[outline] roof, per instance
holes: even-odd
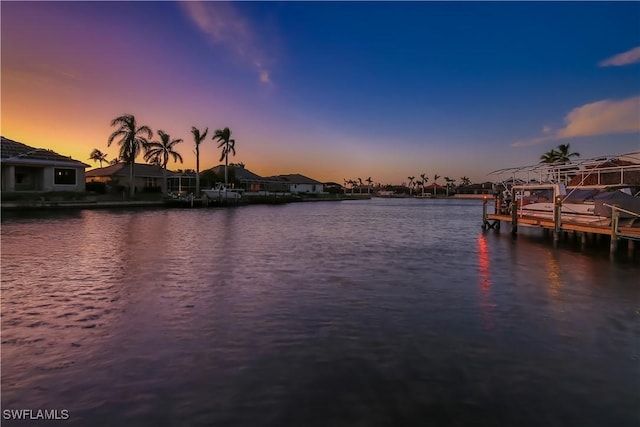
[[[106,166],[107,167],[93,169],[86,172],[86,177],[129,177],[129,163],[117,163],[117,164]],[[162,177],[163,175],[161,166],[147,164],[135,163],[134,168],[134,173],[136,177]],[[174,174],[172,172],[168,172],[168,177]]]
[[[567,185],[570,186],[610,185],[640,185],[640,164],[619,159],[613,159],[597,165],[588,167],[581,171],[575,176],[570,181]]]
[[[300,174],[287,174],[285,175],[278,175],[270,177],[267,179],[280,180],[292,184],[303,184],[322,185],[322,183],[313,179]]]
[[[247,169],[242,167],[228,165],[228,172],[233,171],[235,178],[240,181],[263,181],[264,178],[254,173]],[[209,169],[218,175],[224,175],[224,165],[219,165]]]
[[[0,157],[2,162],[7,163],[25,164],[60,165],[71,166],[85,168],[91,166],[82,162],[60,154],[48,149],[38,148],[32,147],[27,145],[1,136],[0,151]]]

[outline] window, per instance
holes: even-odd
[[[76,169],[54,168],[54,184],[59,185],[76,185]]]
[[[157,178],[151,177],[145,177],[144,180],[144,187],[147,188],[153,188],[158,187],[158,182]]]

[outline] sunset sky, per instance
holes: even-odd
[[[186,162],[168,168],[196,168],[191,126],[214,129],[229,126],[236,141],[237,155],[232,160],[261,175],[300,173],[325,182],[370,177],[377,183],[400,183],[422,173],[460,178],[464,174],[476,182],[488,180],[487,173],[500,168],[537,163],[541,154],[560,144],[569,143],[583,158],[640,151],[640,3],[553,2],[398,2],[1,2],[1,133],[5,137],[85,161],[94,147],[107,153],[109,160],[117,155],[117,146],[106,147],[113,117],[134,113],[139,123],[185,140],[177,147]],[[210,138],[201,148],[201,170],[218,164],[220,152]]]

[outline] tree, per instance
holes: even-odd
[[[462,187],[463,186],[467,186],[471,185],[471,181],[468,177],[464,176],[460,178]]]
[[[545,163],[550,164],[555,163],[558,161],[559,157],[559,153],[554,149],[553,149],[549,151],[540,156],[540,163]]]
[[[406,178],[410,179],[409,180],[409,185],[410,193],[410,197],[412,194],[412,190],[413,182],[415,178],[414,176],[410,176]]]
[[[222,148],[221,156],[219,161],[225,160],[225,189],[228,185],[228,156],[230,152],[235,156],[236,153],[235,148],[235,140],[231,138],[231,131],[227,126],[223,129],[217,129],[214,133],[212,139],[219,142],[218,148]]]
[[[422,179],[422,196],[424,196],[424,186],[428,181],[428,176],[427,178],[426,173],[422,173],[420,176]]]
[[[357,180],[357,181],[359,184],[359,193],[362,194],[362,189],[363,183],[362,179],[358,177]]]
[[[166,196],[167,194],[167,165],[170,157],[172,157],[174,162],[180,161],[180,163],[183,163],[182,156],[174,150],[175,145],[184,141],[181,139],[176,139],[172,140],[168,134],[161,130],[158,130],[159,141],[153,141],[148,143],[147,150],[144,156],[145,160],[155,161],[163,170],[162,194]]]
[[[446,182],[446,192],[447,198],[449,195],[449,190],[453,185],[455,181],[455,180],[450,178],[450,177],[445,176],[444,178]]]
[[[150,128],[146,125],[138,126],[135,118],[132,114],[128,114],[117,117],[111,121],[111,126],[118,126],[118,129],[111,134],[108,139],[108,147],[116,138],[120,147],[119,157],[130,165],[130,197],[134,197],[135,193],[134,167],[135,159],[149,144],[148,140],[152,138],[153,134]]]
[[[200,163],[199,161],[200,151],[199,147],[206,137],[208,132],[208,128],[207,127],[202,135],[198,129],[192,125],[191,133],[194,135],[196,162],[196,195],[200,195]]]
[[[579,153],[575,152],[570,152],[570,144],[562,144],[558,145],[556,153],[557,153],[558,158],[557,160],[564,163],[570,162],[572,156],[573,157],[579,157],[580,155]]]
[[[368,189],[367,194],[370,194],[371,185],[373,181],[371,177],[369,177],[365,180],[368,184]]]
[[[437,194],[437,189],[436,184],[437,186],[437,181],[440,177],[440,175],[436,174],[434,176],[434,184],[433,182],[434,188],[434,196],[438,195]]]
[[[357,185],[357,181],[349,179],[347,182],[351,187],[351,193],[353,196],[355,187]]]
[[[105,162],[109,163],[108,162],[107,158],[107,154],[102,152],[98,149],[96,148],[95,150],[94,148],[90,155],[89,160],[93,160],[95,162],[99,162],[100,164],[101,169],[102,167],[102,163]]]

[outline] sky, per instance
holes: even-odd
[[[203,131],[229,127],[236,142],[236,156],[229,158],[262,176],[298,173],[323,181],[365,178],[384,184],[406,182],[408,176],[470,177],[473,182],[487,181],[492,170],[538,163],[540,155],[563,143],[586,158],[640,151],[640,2],[230,2],[1,2],[1,135],[35,147],[47,148],[97,167],[88,157],[95,147],[112,159],[118,155],[118,144],[107,145],[112,118],[132,113],[140,123],[185,141],[176,147],[184,159],[183,164],[170,162],[169,169],[196,168],[192,125]],[[201,147],[201,170],[219,164],[220,151],[210,137]]]

